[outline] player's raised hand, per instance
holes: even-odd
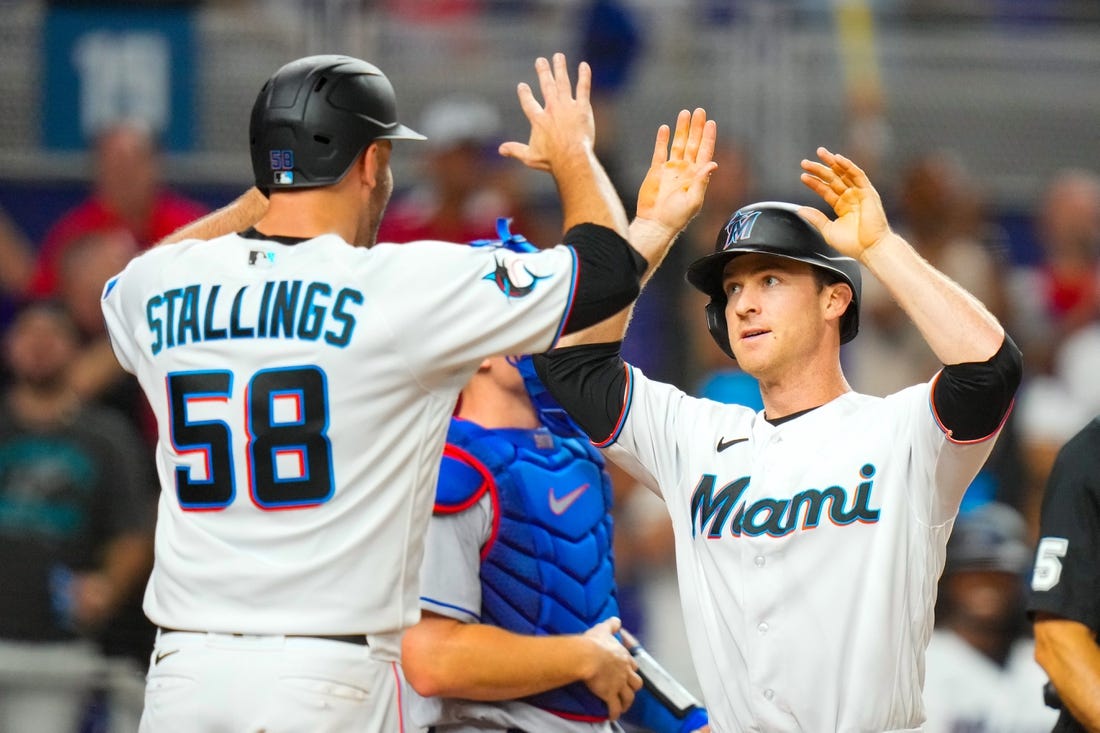
[[[835,212],[838,218],[831,220],[819,210],[809,207],[800,207],[799,214],[819,230],[831,246],[843,254],[861,261],[865,252],[891,233],[880,197],[863,170],[846,157],[833,153],[821,146],[816,151],[821,162],[802,160],[801,182],[823,198]]]
[[[555,53],[552,62],[541,56],[536,60],[535,67],[543,102],[539,103],[529,85],[521,82],[517,88],[520,105],[531,125],[531,134],[528,143],[506,142],[499,146],[500,155],[515,158],[531,168],[553,172],[566,156],[579,152],[590,153],[594,145],[595,137],[594,116],[590,100],[591,70],[586,62],[579,63],[575,95],[569,76],[565,54]]]
[[[682,230],[701,208],[711,175],[718,166],[713,160],[716,137],[716,122],[708,120],[704,109],[698,107],[692,112],[680,110],[670,149],[669,144],[670,128],[662,124],[657,133],[651,163],[638,194],[637,217],[660,223],[675,232]]]
[[[620,641],[614,635],[622,628],[620,619],[613,617],[590,628],[583,636],[594,643],[592,672],[582,679],[591,692],[604,701],[608,708],[610,720],[616,720],[628,709],[633,702],[636,691],[642,687],[642,680],[637,671],[637,663]]]

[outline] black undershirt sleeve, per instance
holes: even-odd
[[[566,346],[533,356],[534,365],[539,378],[558,402],[586,432],[595,444],[603,443],[613,435],[624,408],[626,377],[625,364],[621,357],[621,342]]]
[[[1002,344],[995,355],[985,362],[965,363],[945,366],[934,386],[932,398],[936,413],[943,427],[951,431],[952,439],[958,441],[982,440],[992,434],[1001,424],[1009,410],[1022,377],[1022,360],[1020,350],[1006,333]]]
[[[563,333],[571,333],[603,321],[631,304],[639,296],[641,279],[647,268],[647,262],[624,238],[611,229],[596,224],[581,224],[568,229],[562,240],[576,252],[578,269],[573,303],[564,324]]]

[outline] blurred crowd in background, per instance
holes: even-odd
[[[1061,140],[1058,149],[1081,152],[1030,164],[1041,140],[1007,138],[999,145],[1020,153],[1021,176],[1010,179],[978,164],[963,142],[999,131],[979,129],[919,145],[904,137],[909,101],[894,94],[892,73],[906,69],[881,63],[883,29],[930,28],[936,39],[976,32],[1011,39],[1031,29],[1054,45],[1067,33],[1100,41],[1100,14],[1092,2],[1015,0],[956,3],[921,0],[752,2],[748,0],[414,0],[257,3],[127,3],[115,32],[134,14],[187,14],[198,36],[217,36],[219,19],[245,13],[274,38],[271,64],[257,70],[219,67],[239,91],[236,110],[250,106],[257,84],[281,62],[309,52],[344,52],[374,61],[394,80],[404,115],[429,141],[395,145],[397,187],[380,232],[381,241],[491,239],[499,216],[540,247],[557,243],[561,222],[545,181],[496,155],[497,144],[516,135],[514,89],[545,45],[539,32],[593,65],[599,150],[630,211],[657,122],[673,119],[676,109],[650,108],[663,94],[680,101],[682,89],[653,89],[652,68],[681,70],[696,55],[691,32],[659,36],[656,23],[676,12],[677,23],[711,39],[753,27],[785,30],[786,49],[807,27],[832,39],[822,119],[805,99],[794,139],[833,146],[870,171],[896,224],[922,255],[988,305],[1025,353],[1025,382],[991,460],[966,495],[944,578],[937,634],[928,663],[929,730],[1048,731],[1054,714],[1042,705],[1042,673],[1031,660],[1022,606],[1045,481],[1058,448],[1100,410],[1100,161],[1093,140]],[[124,114],[77,121],[78,143],[50,145],[43,134],[23,145],[0,141],[0,327],[3,331],[0,421],[0,731],[5,731],[15,693],[40,690],[57,712],[36,731],[134,730],[153,631],[139,608],[149,566],[158,489],[151,460],[152,421],[134,380],[117,367],[106,340],[98,302],[103,285],[131,256],[242,191],[249,181],[243,118],[224,113],[237,128],[224,157],[208,132],[168,145],[165,118],[147,119],[121,104]],[[625,355],[647,373],[697,395],[761,407],[755,384],[715,347],[705,329],[704,297],[683,282],[684,264],[711,249],[718,232],[736,208],[760,200],[797,197],[797,160],[814,149],[785,150],[794,166],[769,154],[781,140],[758,141],[745,121],[771,87],[699,85],[708,76],[766,74],[767,70],[696,65],[682,86],[707,92],[676,104],[705,106],[719,122],[719,164],[703,209],[643,294],[628,336]],[[616,559],[626,623],[674,673],[694,687],[679,611],[667,515],[660,501],[617,473]],[[865,277],[860,336],[841,353],[853,388],[881,396],[932,377],[939,365],[913,326],[871,277]],[[448,69],[439,48],[417,48],[426,39],[442,37],[464,57],[491,58],[501,49],[477,29],[511,26],[514,78],[474,78]],[[46,32],[55,14],[110,16],[110,3],[0,2],[0,25]],[[974,650],[981,703],[967,695],[970,728],[951,718],[949,692],[964,689],[952,643]],[[216,102],[197,89],[189,94],[204,119],[219,117]],[[944,81],[975,71],[943,63],[922,62]],[[730,55],[781,64],[763,38],[754,57],[739,46]],[[12,84],[13,65],[32,75],[39,66],[23,58],[0,73],[0,91]],[[967,531],[985,537],[984,551],[960,555]],[[1045,90],[1001,85],[996,92],[1024,96]],[[390,58],[433,60],[416,72]],[[1069,94],[1100,98],[1093,84]],[[58,658],[38,663],[42,650],[57,650]],[[396,31],[383,39],[371,24]]]

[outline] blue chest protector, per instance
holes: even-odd
[[[612,549],[611,484],[602,456],[582,437],[560,437],[545,429],[531,430],[516,429],[488,430],[468,421],[452,419],[446,441],[476,459],[494,479],[495,532],[481,557],[482,622],[523,634],[544,635],[580,633],[619,612],[615,591]],[[528,703],[568,718],[580,720],[604,720],[608,712],[604,703],[579,682],[524,699]],[[437,495],[437,512],[455,511],[473,499],[441,488]]]

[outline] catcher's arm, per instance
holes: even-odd
[[[620,622],[617,618],[607,619],[582,634],[540,635],[519,634],[489,624],[467,623],[424,610],[419,622],[405,632],[402,642],[402,664],[406,679],[415,691],[425,697],[448,697],[487,701],[511,700],[554,689],[575,682],[582,682],[608,706],[609,718],[614,721],[633,700],[640,681],[634,672],[634,662],[614,636]]]
[[[624,644],[638,663],[638,673],[643,679],[643,688],[637,692],[634,702],[624,715],[624,720],[656,733],[695,733],[709,730],[709,719],[700,702],[645,650],[638,640],[625,629],[620,629],[620,635]]]

